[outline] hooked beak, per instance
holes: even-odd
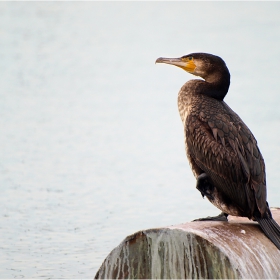
[[[191,73],[195,70],[196,66],[193,60],[187,61],[182,58],[165,58],[161,57],[157,59],[155,63],[162,63],[174,65],[181,68],[190,73]]]

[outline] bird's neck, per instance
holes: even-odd
[[[205,95],[222,101],[227,93],[229,88],[230,82],[230,75],[229,71],[226,69],[222,72],[220,72],[214,73],[206,77],[205,78],[204,82],[200,83],[198,87],[197,88],[197,93]]]

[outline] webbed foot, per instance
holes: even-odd
[[[222,213],[216,216],[212,217],[209,216],[204,218],[201,218],[193,220],[194,221],[228,221],[227,216],[228,218],[228,214],[227,214],[223,212]]]

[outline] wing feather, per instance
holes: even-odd
[[[256,204],[260,212],[264,213],[266,206],[266,197],[265,168],[264,161],[258,148],[257,143],[252,133],[238,116],[223,102],[216,102],[213,106],[203,106],[208,109],[199,114],[189,114],[185,121],[185,131],[187,152],[201,170],[209,175],[219,190],[240,204],[240,207],[249,205],[250,210],[255,208],[251,206]]]

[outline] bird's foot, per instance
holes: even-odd
[[[227,214],[223,212],[222,213],[216,216],[210,217],[210,216],[203,218],[201,218],[193,220],[193,222],[196,221],[228,221],[227,216],[228,218],[228,214]]]
[[[212,184],[210,183],[210,179],[208,175],[205,173],[201,173],[197,178],[197,182],[196,187],[201,193],[202,197],[206,196],[209,200],[214,200],[214,198],[212,194],[214,189]]]

